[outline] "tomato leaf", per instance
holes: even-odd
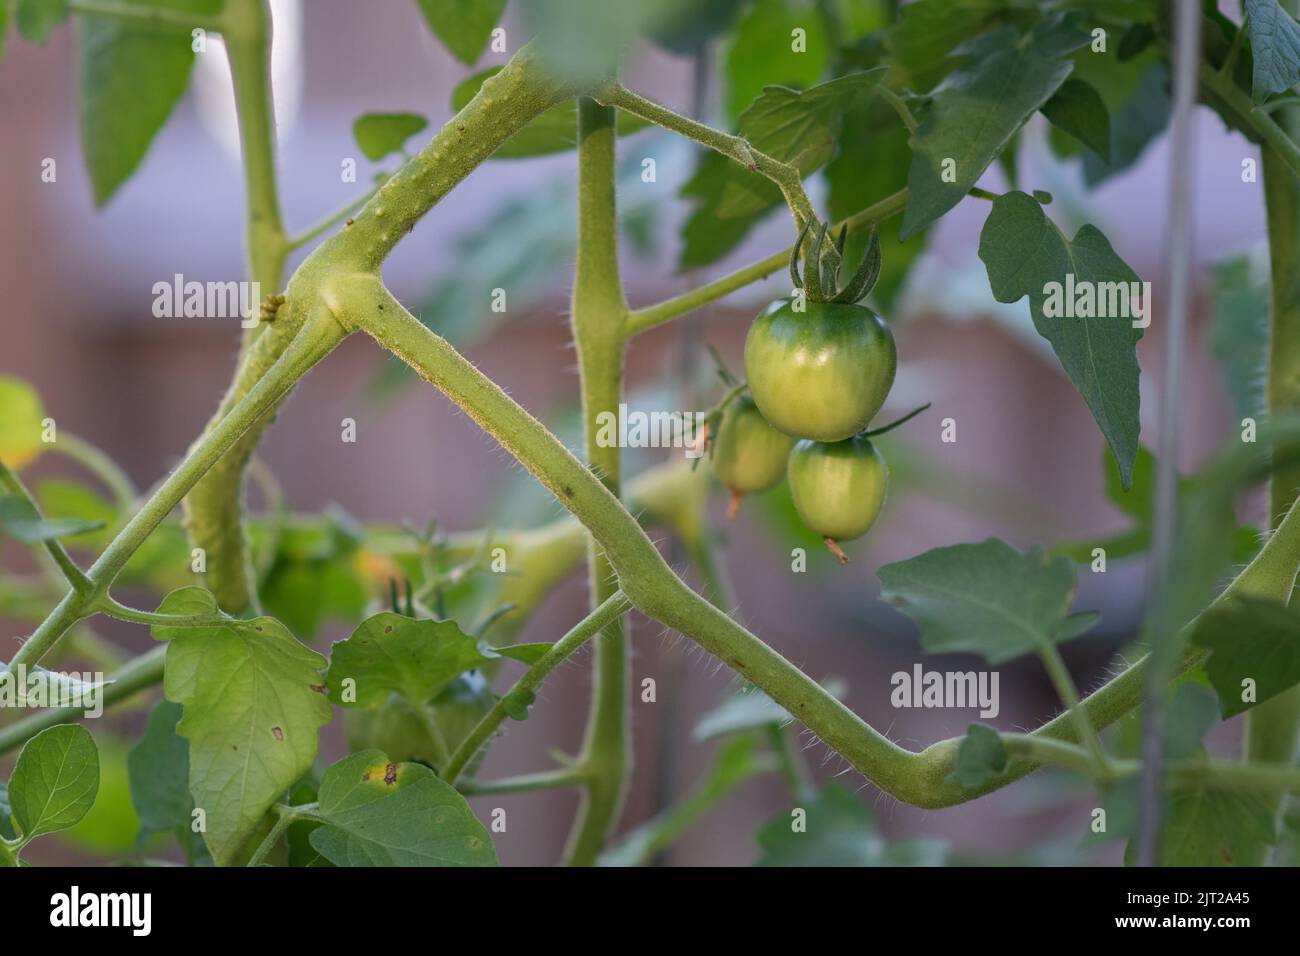
[[[428,122],[426,118],[418,114],[408,112],[362,114],[353,123],[354,139],[366,157],[375,162],[400,151],[409,138],[427,128]]]
[[[17,496],[6,496],[0,499],[0,530],[14,539],[24,543],[40,543],[83,533],[103,527],[103,522],[82,520],[75,518],[49,519],[41,517],[28,499]]]
[[[758,0],[736,26],[724,56],[724,102],[729,119],[738,119],[769,85],[780,84],[795,87],[809,87],[822,77],[828,61],[829,46],[821,17],[802,0]],[[795,30],[803,31],[804,50],[795,50]]]
[[[1083,160],[1085,182],[1091,187],[1134,165],[1150,143],[1156,139],[1168,124],[1171,108],[1168,86],[1168,71],[1164,64],[1157,61],[1144,64],[1142,59],[1112,66],[1116,78],[1132,73],[1133,88],[1117,108],[1111,103],[1110,155],[1108,162],[1095,153],[1085,154]]]
[[[805,177],[825,165],[833,155],[846,112],[867,100],[883,77],[883,68],[846,75],[802,92],[785,87],[768,86],[740,118],[739,132],[754,148],[784,162],[794,163]],[[711,152],[703,154],[693,176],[682,188],[681,196],[695,201],[695,207],[683,230],[684,242],[680,265],[684,270],[712,263],[736,246],[764,214],[783,203],[780,191],[766,178],[721,155]]]
[[[0,780],[0,838],[12,841],[18,837],[14,827],[12,818],[13,812],[8,793],[8,784]]]
[[[81,725],[65,724],[47,729],[28,740],[19,756],[8,785],[8,797],[15,819],[24,839],[74,826],[91,810],[98,792],[100,776],[98,752],[91,734]]]
[[[80,17],[79,78],[82,148],[97,205],[103,206],[138,168],[151,143],[186,90],[194,57],[189,31],[151,25],[112,16],[85,15]],[[121,0],[124,4],[143,7],[151,6],[210,14],[220,8],[220,0]]]
[[[190,826],[193,803],[188,787],[189,769],[189,743],[175,731],[183,714],[182,706],[163,699],[151,711],[143,737],[130,752],[127,761],[132,801],[141,824],[147,830],[161,832]]]
[[[466,633],[453,621],[417,620],[390,612],[382,612],[361,623],[349,638],[333,645],[326,681],[332,699],[343,706],[368,708],[382,705],[390,693],[399,693],[412,703],[427,702],[460,674],[481,667],[499,655]]]
[[[1212,320],[1210,332],[1210,348],[1222,366],[1228,391],[1238,418],[1254,417],[1258,420],[1264,415],[1269,306],[1267,277],[1257,274],[1249,257],[1240,256],[1215,264],[1212,268]]]
[[[33,43],[44,44],[55,27],[66,20],[70,11],[66,0],[17,0],[15,15],[18,30],[23,37]]]
[[[905,239],[946,214],[964,198],[1024,122],[1060,88],[1074,66],[1067,55],[1087,42],[1088,34],[1077,27],[1073,18],[1055,15],[1042,20],[1023,38],[1011,27],[1002,28],[961,45],[957,52],[970,58],[934,91],[931,104],[911,140],[913,155],[908,177],[909,197],[901,233]]]
[[[876,830],[872,814],[856,796],[837,784],[827,784],[812,802],[795,810],[806,812],[805,830],[795,830],[791,813],[784,813],[765,825],[757,834],[761,853],[756,865],[778,867],[941,866],[947,861],[948,849],[944,843],[925,838],[888,843]]]
[[[1277,833],[1273,810],[1267,798],[1258,793],[1219,789],[1205,784],[1191,788],[1176,790],[1166,798],[1162,822],[1158,866],[1234,866],[1239,861],[1257,859],[1264,849],[1277,843]],[[1134,855],[1131,842],[1124,858],[1130,863]]]
[[[1272,94],[1286,91],[1300,81],[1300,24],[1275,0],[1245,0],[1246,28],[1250,39],[1253,58],[1252,96],[1258,103]]]
[[[933,549],[913,558],[880,567],[881,598],[896,605],[917,623],[923,648],[928,653],[963,651],[979,654],[995,665],[1032,651],[1036,651],[1078,633],[1066,625],[1076,586],[1075,566],[1067,557],[1047,557],[1039,546],[1023,554],[996,538],[976,544],[963,544]]]
[[[426,767],[412,763],[392,763],[382,751],[370,750],[348,756],[326,770],[319,789],[319,815],[326,823],[310,833],[310,845],[337,866],[495,866],[498,862],[488,833],[474,815],[463,797]]]
[[[206,814],[205,840],[218,866],[231,864],[270,806],[311,766],[317,751],[319,727],[330,722],[333,713],[320,675],[326,660],[300,643],[277,619],[262,617],[249,620],[230,619],[202,627],[153,627],[154,638],[169,641],[164,684],[165,697],[185,708],[175,732],[189,741],[189,786],[196,806]],[[204,589],[191,586],[175,590],[163,600],[158,612],[185,615],[218,613],[215,599]]]
[[[505,8],[507,0],[416,0],[429,28],[458,60],[467,66],[472,66],[484,51]]]
[[[1136,347],[1144,329],[1134,327],[1132,289],[1141,289],[1137,275],[1115,252],[1106,237],[1092,225],[1084,225],[1071,241],[1048,219],[1039,203],[1024,193],[1012,192],[997,198],[981,233],[979,255],[986,266],[992,291],[998,301],[1010,303],[1028,295],[1034,327],[1052,346],[1065,371],[1086,402],[1118,462],[1123,486],[1129,487],[1139,443],[1139,374]],[[1044,308],[1053,303],[1077,313],[1065,298],[1077,294],[1070,289],[1095,292],[1091,317],[1046,316]],[[1143,295],[1142,302],[1148,310],[1151,303]],[[1100,317],[1099,312],[1120,313]]]
[[[962,739],[949,779],[966,789],[977,789],[994,779],[1004,771],[1007,765],[1007,755],[999,734],[994,729],[982,724],[971,724]]]
[[[1250,597],[1241,597],[1212,608],[1199,618],[1191,638],[1191,643],[1210,649],[1212,653],[1205,667],[1211,683],[1218,694],[1222,716],[1226,718],[1245,711],[1300,683],[1300,615],[1278,603]],[[1247,685],[1253,693],[1246,694]]]
[[[1041,108],[1041,112],[1053,125],[1075,137],[1109,163],[1110,149],[1111,119],[1105,104],[1100,95],[1092,86],[1080,79],[1072,77],[1065,81],[1057,91]]]
[[[981,28],[997,13],[1001,5],[997,0],[976,0],[972,2],[954,3],[950,0],[917,0],[900,8],[898,25],[890,33],[888,41],[891,53],[890,86],[922,92],[931,90],[954,66],[953,50],[980,32]]]
[[[38,456],[43,449],[42,434],[42,425],[45,415],[39,394],[22,379],[0,375],[0,458],[7,466],[16,471]]]

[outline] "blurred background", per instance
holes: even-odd
[[[843,679],[846,704],[891,738],[912,749],[964,731],[977,712],[894,710],[889,676],[922,660],[911,623],[878,601],[877,566],[938,546],[999,536],[1020,547],[1102,537],[1130,523],[1105,497],[1105,447],[1090,414],[1029,320],[1027,302],[996,304],[975,249],[988,206],[969,198],[933,230],[886,314],[897,333],[901,368],[886,419],[929,401],[934,406],[887,444],[894,478],[885,517],[842,569],[813,552],[807,574],[790,571],[795,537],[783,488],[724,520],[725,495],[715,489],[712,516],[740,619],[814,677]],[[73,30],[61,28],[44,48],[12,41],[0,73],[0,205],[5,210],[0,275],[0,372],[32,382],[60,426],[96,442],[146,488],[171,468],[214,410],[231,372],[240,330],[234,319],[160,319],[151,314],[155,281],[243,277],[243,189],[224,57],[218,48],[198,57],[191,90],[134,176],[104,209],[96,211],[79,153]],[[577,442],[577,381],[566,313],[574,226],[574,153],[482,165],[402,242],[385,271],[394,292],[570,443]],[[318,512],[335,504],[359,520],[422,525],[433,517],[444,532],[541,523],[561,510],[462,414],[430,388],[414,384],[366,338],[349,341],[301,384],[265,440],[261,455],[296,512]],[[356,157],[364,184],[375,170],[353,145],[351,122],[364,111],[418,111],[436,127],[451,115],[450,92],[468,73],[433,39],[408,0],[273,0],[281,197],[290,231],[298,232],[359,195],[361,184],[340,182],[340,162]],[[1235,430],[1252,373],[1236,353],[1265,318],[1255,263],[1264,234],[1261,188],[1240,175],[1257,150],[1203,108],[1196,119],[1197,305],[1184,361],[1183,470],[1192,471]],[[1055,155],[1039,115],[1018,144],[1018,187],[1052,192],[1050,212],[1068,232],[1093,221],[1156,292],[1155,320],[1141,343],[1144,438],[1152,440],[1162,347],[1160,279],[1170,160],[1162,134],[1127,167],[1089,190],[1082,162]],[[1117,862],[1119,846],[1080,847],[1093,797],[1043,773],[966,807],[926,812],[896,804],[850,772],[841,777],[890,838],[924,835],[948,841],[955,859],[1007,862]],[[623,830],[647,818],[707,772],[716,742],[694,740],[692,726],[732,688],[732,675],[652,622],[633,619],[634,685],[651,676],[660,687],[656,703],[634,702],[635,766]],[[699,273],[678,272],[679,230],[690,209],[677,196],[696,165],[691,146],[650,129],[622,141],[623,272],[632,305],[650,304],[790,244],[787,217],[771,215],[722,261]],[[707,408],[720,395],[706,343],[738,372],[748,319],[788,284],[781,274],[633,341],[628,358],[629,395],[646,408]],[[577,751],[587,706],[590,658],[582,656],[548,682],[527,723],[514,723],[490,752],[482,777],[545,769],[549,747]],[[1081,687],[1099,684],[1137,631],[1144,585],[1141,561],[1114,560],[1103,575],[1082,570],[1078,608],[1102,611],[1100,628],[1063,649]],[[669,864],[747,864],[757,857],[756,830],[789,809],[782,782],[771,775],[746,782],[663,856]],[[647,45],[629,63],[625,84],[671,106],[726,123],[721,49],[681,57]],[[474,799],[480,817],[505,806],[510,826],[494,838],[503,863],[550,864],[558,859],[577,801],[573,791]],[[132,844],[134,823],[120,795],[68,838],[33,844],[32,859],[100,860]],[[1001,668],[1001,728],[1031,728],[1058,711],[1054,693],[1035,660]],[[520,640],[553,640],[583,613],[586,580],[577,572],[543,607]],[[841,774],[848,765],[805,735],[803,756],[819,781]],[[146,711],[139,709],[93,727],[103,750],[117,728],[137,736]],[[132,649],[151,644],[143,629],[102,621],[95,626]],[[326,762],[345,752],[339,721],[324,731]],[[924,658],[927,669],[979,669],[977,660]],[[489,312],[487,288],[507,289],[507,313]],[[629,476],[660,459],[637,451],[626,456]],[[68,470],[51,459],[32,468],[33,480]],[[339,441],[341,419],[356,419],[357,442]],[[347,628],[326,625],[316,646],[347,636]],[[1005,170],[994,167],[981,185],[1005,190]],[[940,441],[942,419],[956,419],[957,442]],[[56,182],[40,181],[44,159],[56,160]],[[640,178],[644,158],[656,160],[656,182]],[[1217,745],[1235,747],[1231,722]],[[506,60],[489,51],[479,68]]]

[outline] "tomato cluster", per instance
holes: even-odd
[[[798,257],[804,234],[792,255],[791,271],[796,287],[795,296],[775,301],[758,315],[748,333],[743,354],[750,398],[736,400],[726,409],[713,453],[714,474],[732,489],[732,514],[741,495],[766,491],[787,475],[795,508],[804,524],[823,538],[842,562],[847,560],[836,542],[862,537],[874,523],[884,503],[888,482],[888,467],[866,431],[888,396],[896,374],[896,348],[890,328],[879,316],[857,302],[872,286],[880,266],[879,242],[873,233],[862,268],[844,290],[836,292],[835,267],[822,267],[825,227],[809,255],[807,273],[828,276],[809,287],[798,276]]]

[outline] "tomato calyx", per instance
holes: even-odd
[[[792,250],[789,265],[790,275],[796,289],[801,289],[810,301],[855,304],[865,297],[875,285],[882,267],[882,251],[876,227],[872,226],[868,241],[868,248],[853,277],[841,288],[839,284],[839,276],[848,229],[847,222],[833,241],[834,254],[825,246],[830,227],[828,223],[822,223],[806,256],[804,274],[799,271],[800,253],[813,226],[811,221],[804,225]]]

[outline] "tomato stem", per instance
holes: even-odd
[[[899,419],[879,428],[866,431],[861,433],[861,437],[870,438],[884,434],[899,427],[928,409],[933,405],[928,402],[926,404],[915,409]]]

